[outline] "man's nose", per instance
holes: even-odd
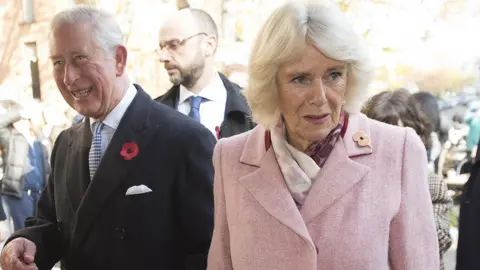
[[[162,48],[160,49],[159,47],[158,51],[159,59],[160,62],[166,62],[170,61],[171,56],[167,48]]]
[[[69,64],[66,64],[65,66],[64,79],[64,84],[68,86],[71,86],[78,78],[78,72],[77,68]]]

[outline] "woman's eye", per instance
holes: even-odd
[[[304,76],[299,76],[295,78],[292,81],[292,82],[300,84],[308,84],[310,83],[310,79],[308,77]]]
[[[342,76],[343,74],[341,72],[333,72],[329,74],[329,78],[331,81],[335,81],[343,77]]]

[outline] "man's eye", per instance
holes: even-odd
[[[60,60],[56,60],[58,61],[54,61],[53,64],[54,67],[58,67],[62,65],[63,65],[64,62]]]
[[[76,58],[74,59],[79,60],[83,60],[88,58],[84,55],[79,55],[74,57]]]
[[[174,50],[177,49],[177,48],[179,44],[178,42],[174,42],[169,44],[170,49]]]

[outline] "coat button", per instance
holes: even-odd
[[[123,228],[116,228],[115,231],[116,236],[119,240],[123,240],[124,238],[125,232]]]
[[[64,225],[63,222],[62,222],[59,220],[57,220],[57,230],[60,232],[62,232],[64,228],[63,229]]]

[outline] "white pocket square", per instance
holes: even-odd
[[[127,189],[125,196],[131,195],[135,195],[147,193],[152,192],[152,190],[146,186],[144,185],[141,185],[137,186],[133,186]]]

